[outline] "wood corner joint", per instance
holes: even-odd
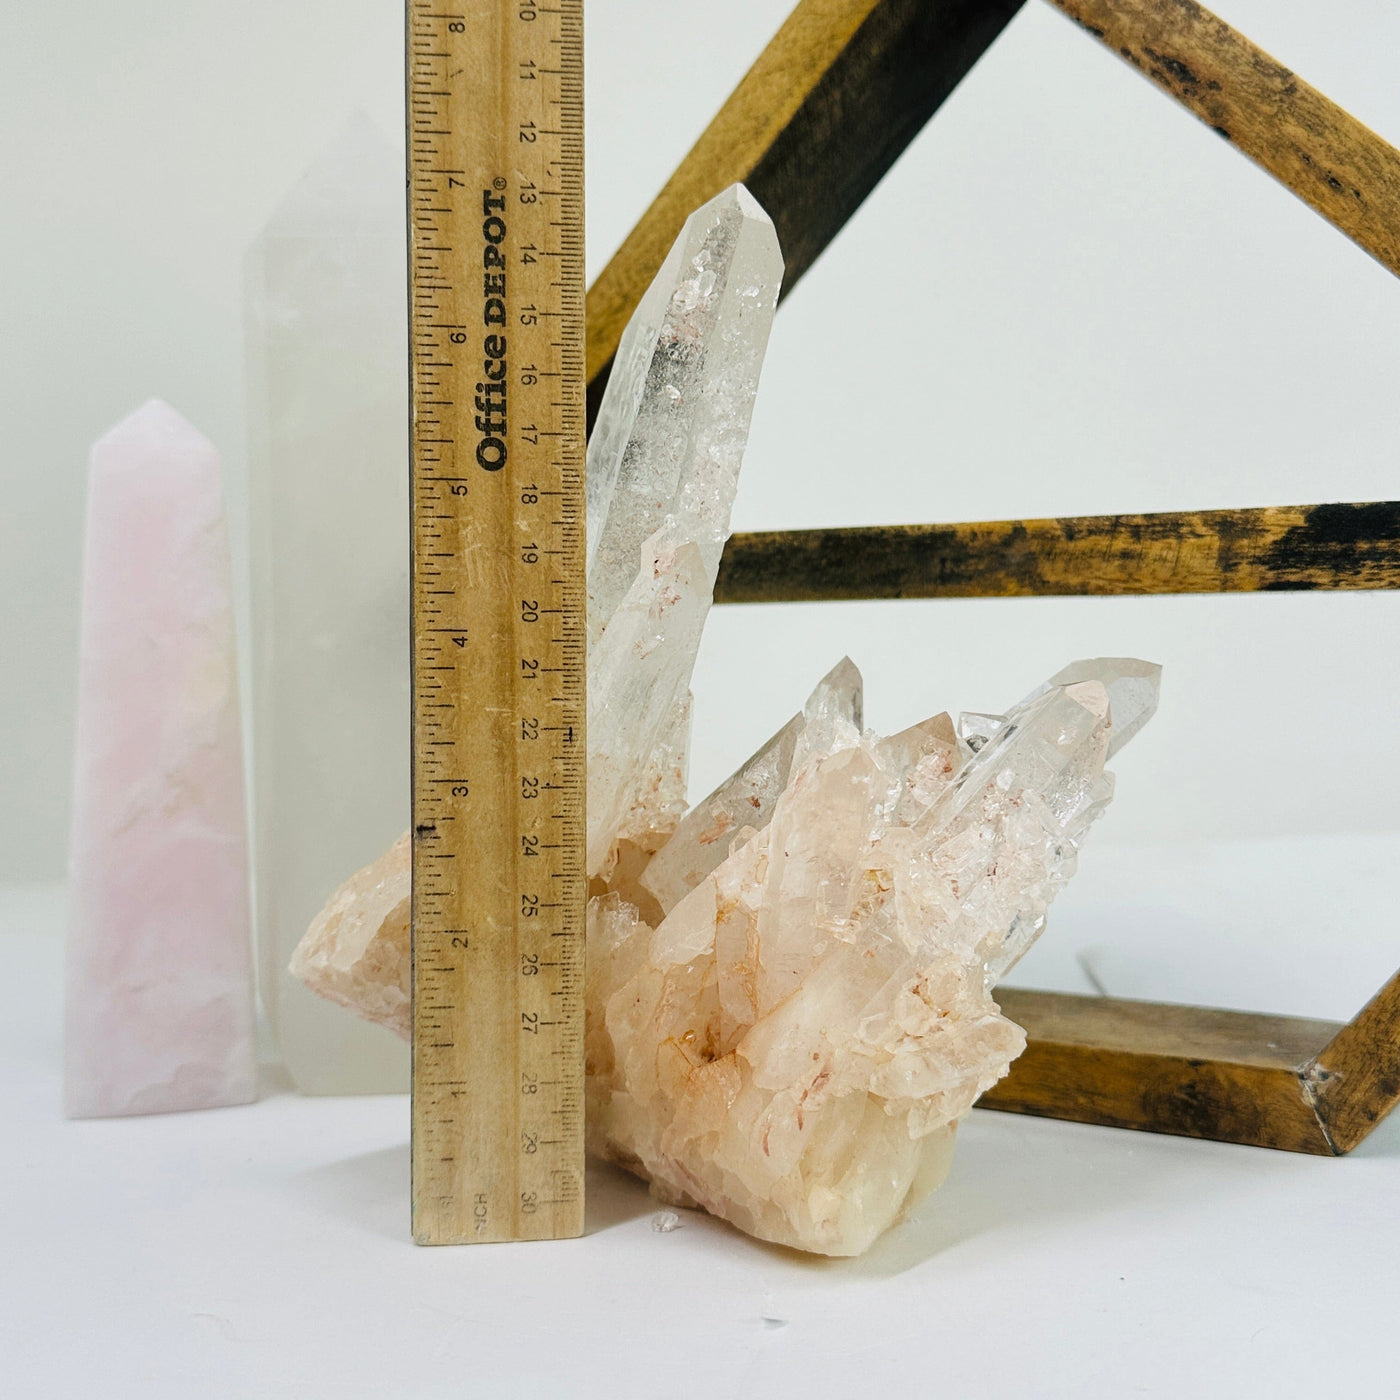
[[[1326,1048],[1297,1070],[1297,1080],[1303,1101],[1315,1119],[1320,1136],[1327,1149],[1327,1155],[1338,1156],[1346,1155],[1356,1143],[1341,1144],[1333,1131],[1331,1123],[1331,1100],[1326,1091],[1337,1076],[1320,1062],[1326,1053]]]

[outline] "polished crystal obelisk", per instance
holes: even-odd
[[[250,473],[254,650],[254,794],[260,984],[275,1039],[297,1085],[307,1092],[376,1092],[407,1088],[406,1049],[385,1031],[340,1015],[286,971],[290,954],[331,888],[351,869],[372,859],[407,823],[409,803],[408,509],[405,259],[402,156],[366,119],[358,115],[290,191],[249,252],[246,269],[246,323],[250,370]]]
[[[65,1030],[65,1109],[70,1118],[138,1114],[246,1103],[254,1097],[253,998],[243,769],[229,551],[218,454],[210,443],[168,405],[153,399],[114,427],[92,449],[88,486],[72,829]]]

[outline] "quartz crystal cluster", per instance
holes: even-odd
[[[912,1193],[936,1185],[948,1161],[956,1124],[1024,1047],[1023,1031],[999,1013],[991,989],[1043,929],[1048,904],[1075,869],[1079,842],[1113,793],[1105,766],[1117,703],[1130,729],[1155,708],[1156,668],[1132,661],[1079,662],[1003,716],[975,716],[976,752],[945,713],[887,739],[862,731],[819,691],[809,703],[787,781],[772,807],[727,840],[724,857],[652,927],[625,894],[613,891],[591,901],[588,948],[588,1104],[591,1147],[647,1176],[670,1200],[701,1205],[763,1239],[829,1254],[857,1254],[891,1223]],[[700,809],[724,805],[723,791]]]
[[[992,988],[1044,927],[1047,905],[1074,870],[1080,841],[1113,792],[1104,761],[1156,708],[1158,667],[1135,661],[1084,661],[1067,668],[1005,714],[938,715],[887,739],[863,729],[860,673],[844,659],[816,687],[804,708],[712,795],[684,811],[689,680],[722,548],[782,266],[771,222],[737,185],[692,216],[625,335],[589,450],[589,761],[587,1011],[588,1130],[591,1150],[636,1171],[670,1204],[699,1205],[758,1237],[826,1255],[859,1253],[947,1171],[957,1123],[1024,1047],[1024,1033],[997,1010]],[[335,893],[298,948],[293,969],[318,991],[409,1035],[409,850],[407,837]]]

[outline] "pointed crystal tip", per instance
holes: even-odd
[[[975,755],[1005,724],[1005,716],[977,712],[962,712],[957,722],[957,736]]]
[[[1155,712],[1159,701],[1161,666],[1133,658],[1096,658],[1081,660],[1070,664],[1054,675],[1041,690],[1054,686],[1069,686],[1088,681],[1101,681],[1108,693],[1112,729],[1108,752],[1110,758],[1142,729]]]
[[[804,715],[809,724],[826,715],[838,715],[852,723],[860,730],[863,726],[863,679],[861,673],[849,656],[845,656],[820,680],[809,696],[804,707]]]
[[[402,238],[403,200],[403,158],[398,147],[363,110],[356,109],[331,141],[305,166],[269,218],[262,231],[262,238],[345,238],[348,230],[361,237],[368,228],[377,234],[386,228]]]
[[[109,429],[93,446],[94,457],[105,462],[115,458],[125,462],[131,449],[140,449],[145,458],[168,455],[179,464],[186,464],[193,454],[200,460],[215,452],[213,445],[196,427],[164,400],[152,397]]]
[[[751,194],[743,183],[735,182],[722,191],[692,216],[697,219],[708,210],[734,206],[744,217],[772,226],[772,218],[755,197]]]

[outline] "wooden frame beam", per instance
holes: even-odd
[[[1336,1023],[1191,1007],[1003,988],[995,994],[1005,1014],[1026,1029],[1029,1043],[1007,1076],[979,1099],[980,1107],[1318,1154],[1333,1151],[1315,1110],[1308,1084],[1308,1068],[1341,1028]]]
[[[1400,501],[1194,512],[1065,518],[968,524],[855,527],[736,534],[729,539],[721,563],[714,598],[725,603],[903,598],[1204,593],[1325,589],[1366,590],[1400,588]]]
[[[591,426],[622,330],[689,213],[734,181],[744,181],[774,219],[785,256],[783,295],[787,295],[919,131],[1017,12],[1024,0],[801,0],[588,291],[587,380]],[[1400,152],[1193,0],[1050,0],[1055,5],[1268,171],[1388,269],[1400,276]]]
[[[1350,1023],[1004,988],[995,995],[1005,1014],[1028,1030],[1028,1046],[1006,1077],[979,1099],[980,1107],[1322,1155],[1341,1155],[1353,1149],[1400,1100],[1400,976],[1399,972]]]
[[[1334,1153],[1344,1153],[1357,1146],[1400,1101],[1400,975],[1399,971],[1346,1026],[1340,1029],[1309,1068],[1309,1082],[1320,1119],[1325,1124]]]
[[[1360,122],[1194,0],[1050,0],[1056,6],[1286,186],[1396,276],[1400,274],[1400,153]]]
[[[590,428],[623,329],[689,214],[735,181],[744,182],[774,220],[786,262],[781,294],[787,295],[935,111],[1019,9],[1024,0],[801,0],[588,291],[587,381]]]

